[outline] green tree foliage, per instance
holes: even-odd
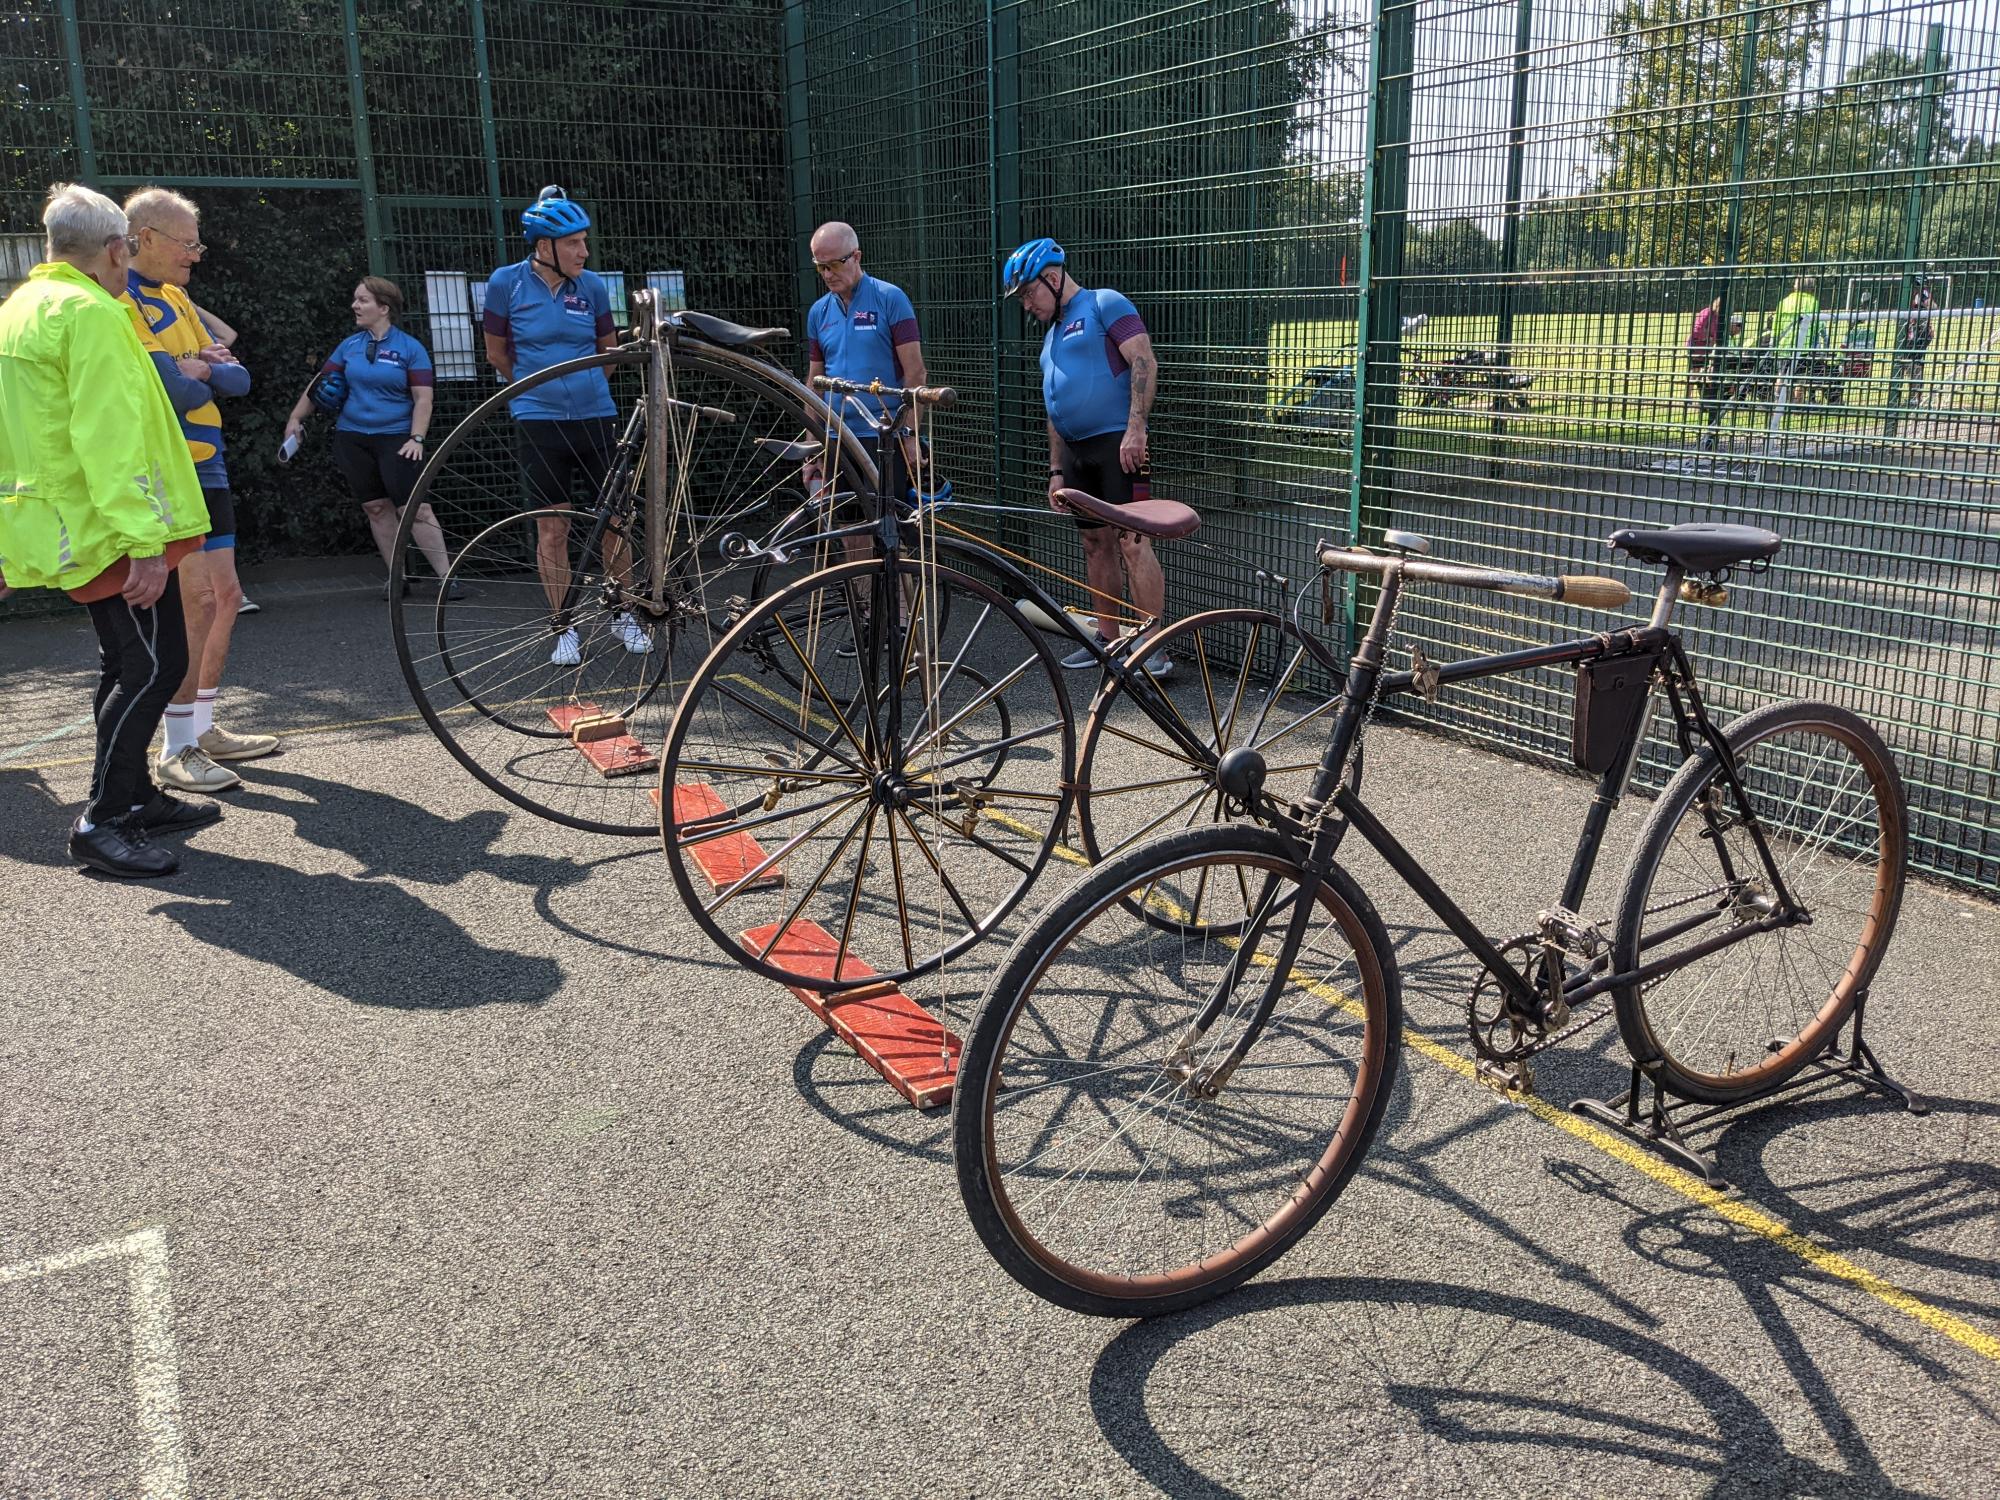
[[[484,0],[494,151],[487,152],[469,4],[357,0],[363,93],[382,219],[384,265],[410,299],[409,330],[428,341],[423,271],[466,271],[477,281],[500,259],[519,255],[517,211],[543,183],[561,182],[593,212],[595,264],[628,273],[683,269],[694,306],[745,319],[790,318],[776,7],[767,0],[585,0],[556,7],[530,0]],[[370,264],[359,191],[278,186],[280,179],[359,180],[342,0],[77,0],[78,30],[98,177],[181,185],[204,207],[203,238],[214,248],[195,273],[195,295],[238,327],[256,387],[225,411],[232,482],[243,498],[242,546],[253,556],[368,549],[366,529],[326,460],[323,430],[289,468],[274,463],[283,418],[316,365],[352,324],[348,293]],[[33,229],[47,184],[83,175],[57,0],[14,0],[0,37],[0,229]],[[441,422],[470,403],[470,385],[439,393]],[[499,163],[500,213],[489,199],[488,156]]]
[[[1825,0],[1803,0],[1751,9],[1727,0],[1613,0],[1607,28],[1621,77],[1619,99],[1596,142],[1607,163],[1597,182],[1596,225],[1620,237],[1619,265],[1657,269],[1715,265],[1725,257],[1728,194],[1717,191],[1731,182],[1745,63],[1751,61],[1745,179],[1755,185],[1794,181],[1792,147],[1798,126],[1791,107],[1824,35]],[[1757,259],[1794,260],[1811,254],[1812,215],[1797,212],[1789,191],[1749,190],[1744,242]],[[1754,58],[1746,59],[1755,16]]]

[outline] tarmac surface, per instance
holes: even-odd
[[[93,640],[81,612],[0,627],[0,921],[8,1022],[0,1037],[0,1492],[10,1496],[1369,1495],[1980,1497],[2000,1491],[2000,907],[1951,888],[1914,881],[1867,1017],[1871,1046],[1932,1108],[1921,1117],[1851,1088],[1746,1113],[1704,1136],[1736,1190],[1718,1195],[1562,1107],[1624,1087],[1624,1055],[1608,1023],[1544,1060],[1538,1100],[1511,1104],[1470,1080],[1462,1010],[1472,968],[1426,910],[1370,858],[1354,864],[1397,940],[1407,1007],[1406,1063],[1374,1154],[1326,1220],[1260,1281],[1199,1311],[1142,1325],[1090,1321],[1036,1302],[993,1266],[966,1222],[950,1167],[949,1113],[911,1110],[790,996],[729,966],[681,911],[656,844],[568,832],[499,801],[437,748],[402,690],[374,580],[354,573],[251,578],[263,614],[239,622],[223,721],[287,735],[284,754],[254,764],[170,881],[118,885],[77,871],[62,842],[88,778]],[[1515,932],[1553,899],[1589,789],[1582,781],[1404,729],[1378,727],[1369,744],[1370,799],[1489,931]],[[1000,956],[992,946],[917,991],[964,1007]],[[1616,816],[1598,893],[1608,898],[1644,804]],[[1009,932],[1075,876],[1057,866]]]

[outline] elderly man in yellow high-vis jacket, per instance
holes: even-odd
[[[74,183],[52,188],[43,214],[48,257],[0,307],[0,579],[9,587],[57,587],[88,608],[101,645],[101,675],[95,697],[97,740],[89,803],[69,834],[70,853],[84,865],[121,878],[172,874],[179,860],[153,838],[202,826],[221,816],[216,803],[184,801],[156,788],[148,772],[147,747],[187,666],[187,647],[175,565],[205,537],[210,523],[187,444],[127,309],[118,302],[131,256],[126,216],[111,199]]]

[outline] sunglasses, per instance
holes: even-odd
[[[858,248],[830,261],[814,261],[815,270],[823,274],[832,272],[838,269],[858,253]]]

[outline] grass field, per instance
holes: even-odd
[[[1511,438],[1682,446],[1702,421],[1690,387],[1684,339],[1691,315],[1674,313],[1528,314],[1516,319],[1511,368],[1534,375],[1526,412],[1506,418]],[[2000,308],[1941,315],[1927,362],[1923,404],[1934,411],[1992,412],[2000,409]],[[1840,379],[1841,404],[1789,404],[1784,431],[1882,432],[1891,414],[1891,361],[1897,319],[1880,313],[1863,321],[1836,320],[1827,334],[1837,344],[1854,328],[1874,333],[1867,375]],[[1422,406],[1406,367],[1443,361],[1466,349],[1493,349],[1498,332],[1496,317],[1434,317],[1402,343],[1406,372],[1399,425],[1452,430],[1489,426],[1493,416],[1485,396],[1467,393],[1448,405]],[[1276,324],[1270,334],[1268,400],[1274,414],[1312,368],[1352,364],[1356,330],[1352,319]],[[1771,428],[1774,416],[1768,403],[1742,403],[1725,420],[1732,432]],[[1754,341],[1769,315],[1752,313],[1748,337]]]

